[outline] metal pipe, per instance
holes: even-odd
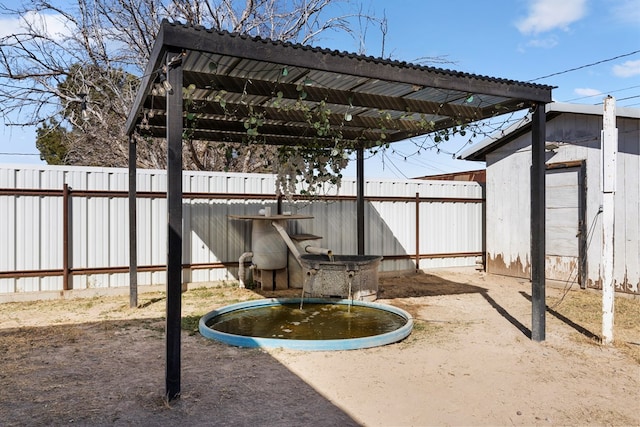
[[[271,224],[278,232],[298,262],[300,262],[300,254],[296,246],[289,236],[287,232],[281,224],[276,221],[272,221]]]
[[[295,244],[291,239],[287,232],[281,224],[276,221],[272,221],[272,225],[278,232],[286,244],[298,263],[302,266],[300,259],[301,255],[298,248]],[[319,248],[311,246],[306,246],[305,249],[306,252],[312,254],[317,254],[331,256],[333,251],[323,248]]]
[[[250,252],[244,252],[239,258],[239,268],[238,272],[239,286],[241,288],[245,288],[245,284],[244,282],[245,278],[245,274],[244,263],[246,259],[252,257],[254,253]]]
[[[324,248],[316,247],[309,245],[304,248],[306,252],[310,254],[323,255],[330,257],[332,256],[332,250]]]

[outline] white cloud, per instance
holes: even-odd
[[[527,44],[527,46],[537,48],[542,48],[549,49],[554,47],[558,44],[558,40],[557,37],[551,36],[552,37],[548,37],[540,39],[534,39],[530,40]]]
[[[609,3],[613,3],[612,8],[612,12],[617,21],[624,23],[632,24],[636,25],[640,25],[640,0],[614,0]]]
[[[0,18],[0,37],[4,37],[19,32],[21,29],[20,22],[18,19],[6,18]]]
[[[574,93],[580,96],[587,97],[592,97],[602,95],[604,94],[599,90],[591,88],[576,88],[575,90],[574,88]]]
[[[566,30],[570,24],[583,18],[586,13],[586,0],[530,0],[528,16],[517,22],[516,26],[521,33],[526,34],[537,34],[553,30],[558,28]]]
[[[4,18],[0,19],[0,38],[14,34],[25,32],[29,26],[41,34],[46,35],[54,39],[61,39],[68,35],[72,32],[69,25],[69,21],[60,14],[41,14],[34,12],[29,12],[19,18]]]
[[[618,77],[624,77],[622,78],[637,76],[635,75],[640,75],[640,60],[631,60],[625,62],[621,64],[614,65],[612,69],[614,75]]]

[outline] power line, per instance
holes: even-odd
[[[633,95],[635,96],[631,96],[623,98],[616,99],[616,102],[623,101],[631,99],[640,98],[640,95]],[[604,103],[602,102],[598,103],[594,105],[600,105]]]
[[[620,98],[616,100],[618,101],[622,101],[632,99],[639,98],[640,96],[640,95],[633,95],[635,96],[624,97],[626,98]]]
[[[530,80],[527,82],[532,82],[554,76],[563,74],[597,65],[608,62],[625,57],[640,53],[640,49],[635,51],[613,57],[577,67],[547,75]]]
[[[445,173],[447,170],[449,165],[434,159],[436,153],[430,153],[433,155],[416,153],[408,155],[406,155],[398,151],[394,151],[390,154],[385,152],[385,156],[392,162],[392,155],[398,161],[400,161],[410,167],[431,170],[440,173]]]
[[[396,166],[394,162],[389,157],[386,153],[383,153],[383,165],[387,162],[391,165],[396,172],[392,172],[398,177],[400,177],[405,179],[409,179],[402,171],[398,166]]]
[[[582,96],[583,97],[573,98],[562,102],[571,102],[575,101],[594,97],[603,96],[606,94],[610,94],[637,88],[640,88],[640,85],[635,85],[637,86],[633,86],[614,90],[607,91],[603,91],[597,94]]]

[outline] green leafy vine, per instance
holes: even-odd
[[[295,194],[315,195],[324,191],[326,185],[340,186],[343,171],[354,151],[363,144],[372,155],[390,148],[388,137],[389,129],[393,129],[394,120],[412,121],[420,134],[428,133],[435,147],[457,135],[465,136],[469,125],[459,120],[449,129],[435,130],[436,124],[427,115],[407,111],[395,119],[390,111],[379,110],[375,128],[378,133],[377,140],[370,142],[363,136],[352,140],[344,138],[343,131],[344,124],[354,120],[350,108],[345,112],[341,122],[336,120],[336,116],[325,99],[318,102],[309,102],[305,84],[301,83],[296,86],[298,95],[296,101],[285,100],[284,93],[275,86],[269,107],[278,113],[289,113],[302,114],[307,125],[300,145],[278,146],[276,160],[272,165],[277,178],[277,192],[289,197]],[[226,91],[218,90],[208,96],[205,102],[212,102],[218,105],[225,116],[241,119],[245,130],[244,144],[260,144],[265,142],[261,131],[270,120],[266,109],[247,103],[247,81],[239,104],[230,110]],[[191,85],[184,89],[186,125],[183,136],[186,141],[192,140],[201,115],[199,111],[205,104],[199,105],[193,99],[195,86]]]

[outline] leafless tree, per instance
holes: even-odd
[[[84,0],[64,1],[25,0],[18,6],[0,5],[0,17],[19,19],[19,30],[0,36],[0,114],[6,125],[41,126],[55,122],[69,131],[62,133],[67,151],[64,163],[82,165],[127,166],[127,141],[123,126],[163,18],[194,25],[305,44],[315,43],[328,31],[338,31],[352,36],[360,51],[364,50],[364,27],[370,24],[384,28],[384,20],[365,12],[357,0]],[[265,170],[264,159],[273,155],[272,148],[252,146],[218,147],[198,141],[190,141],[185,146],[185,169],[253,171]],[[141,140],[138,146],[138,162],[140,167],[161,168],[165,166],[166,148],[162,140]]]

